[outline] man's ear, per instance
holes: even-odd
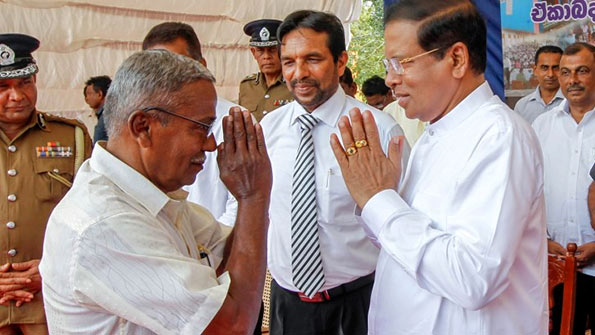
[[[347,64],[348,59],[348,55],[346,51],[343,51],[339,56],[337,60],[337,66],[338,64],[337,70],[339,77],[343,75]]]
[[[461,79],[467,73],[470,68],[470,59],[469,52],[467,46],[461,42],[457,42],[451,46],[447,52],[446,57],[449,57],[452,65],[452,73],[453,77],[457,79]]]
[[[145,112],[137,111],[129,116],[127,126],[132,138],[138,143],[141,148],[146,148],[152,146],[152,129],[156,124],[155,119]]]

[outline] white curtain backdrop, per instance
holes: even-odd
[[[349,25],[360,17],[362,0],[151,0],[96,0],[92,1],[76,0],[63,1],[53,0],[0,0],[0,33],[24,33],[37,37],[41,42],[41,46],[34,54],[40,68],[38,76],[38,109],[77,119],[90,110],[83,100],[83,84],[90,76],[105,75],[113,76],[120,63],[132,53],[141,49],[142,40],[151,27],[165,21],[180,21],[191,25],[198,34],[208,66],[216,77],[218,94],[236,102],[239,83],[243,77],[259,70],[248,48],[249,37],[244,34],[242,28],[247,22],[262,18],[273,18],[282,20],[288,14],[299,9],[312,9],[335,13],[342,21],[349,41]]]

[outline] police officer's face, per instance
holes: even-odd
[[[271,46],[269,47],[251,47],[250,49],[254,57],[258,64],[260,71],[265,74],[270,74],[274,75],[281,72],[281,66],[278,53],[278,46]]]
[[[294,98],[305,108],[311,112],[331,97],[337,90],[339,83],[339,77],[343,74],[348,56],[344,51],[335,63],[327,44],[328,34],[323,32],[317,32],[308,28],[301,28],[292,31],[283,37],[281,48],[281,59],[283,75]]]
[[[8,126],[24,126],[29,120],[35,108],[37,98],[36,79],[35,75],[26,78],[4,79],[0,79],[0,127],[3,129]]]
[[[208,136],[207,131],[199,125],[188,120],[171,115],[166,125],[161,124],[157,119],[153,119],[152,124],[150,150],[144,150],[143,159],[146,170],[147,176],[157,187],[166,192],[170,192],[178,189],[184,185],[189,185],[193,183],[198,172],[202,170],[206,158],[205,151],[213,151],[217,148],[213,135]],[[178,107],[169,111],[210,125],[215,119],[216,93],[212,83],[205,80],[198,81],[185,85],[180,91],[172,96]]]

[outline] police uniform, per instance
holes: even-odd
[[[25,262],[34,259],[40,259],[42,255],[42,248],[46,223],[51,212],[68,190],[72,182],[76,171],[85,158],[90,157],[91,141],[84,126],[77,121],[50,115],[34,110],[29,121],[13,139],[9,139],[5,132],[0,128],[0,200],[0,264]],[[30,54],[39,46],[39,41],[29,36],[17,34],[0,34],[0,80],[14,78],[22,78],[34,75],[38,69]],[[41,292],[35,294],[34,299],[16,308],[14,301],[8,306],[0,306],[0,328],[13,324],[44,324],[45,320]]]
[[[292,101],[293,97],[287,88],[285,81],[280,72],[274,83],[268,87],[263,73],[259,72],[248,76],[243,79],[240,84],[238,104],[244,107],[251,112],[258,121],[259,121],[269,112]],[[279,43],[276,37],[276,33],[277,29],[282,22],[278,20],[256,20],[245,25],[244,32],[251,37],[249,45],[253,47],[264,47],[277,46]]]

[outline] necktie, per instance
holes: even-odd
[[[317,219],[316,204],[315,170],[314,165],[314,146],[312,134],[312,130],[319,120],[310,114],[305,114],[297,117],[300,124],[302,137],[298,149],[293,172],[293,185],[291,197],[292,271],[294,285],[302,292],[310,298],[317,293],[324,283],[324,275],[320,251]]]

